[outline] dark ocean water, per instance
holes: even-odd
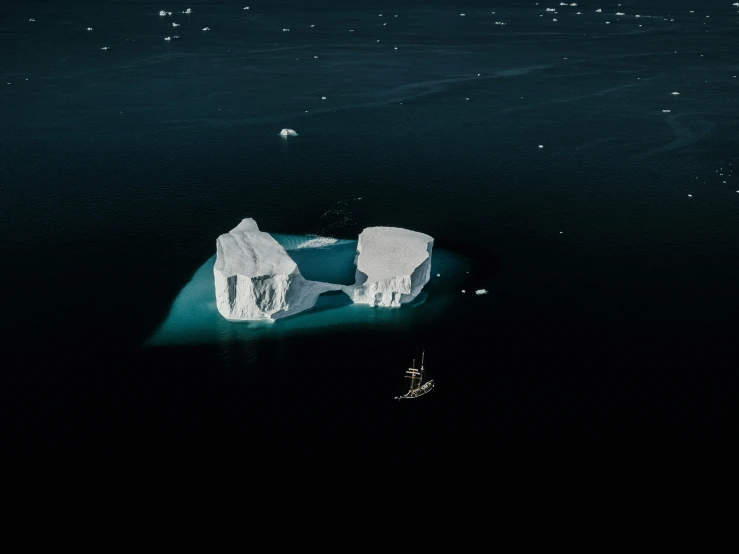
[[[489,441],[534,439],[613,440],[735,436],[739,353],[739,10],[728,1],[578,2],[578,7],[514,0],[490,3],[354,2],[349,7],[327,2],[270,1],[259,4],[194,1],[178,7],[145,1],[13,1],[0,15],[0,204],[3,372],[11,382],[64,384],[50,388],[12,388],[20,437],[41,435],[54,445],[81,444],[111,436],[166,438],[197,434],[235,443],[256,434],[302,448],[321,443],[386,451],[465,444],[468,433]],[[400,325],[324,330],[302,335],[142,349],[196,270],[213,255],[216,237],[247,217],[254,217],[263,230],[287,234],[325,234],[353,240],[364,226],[393,225],[429,233],[438,247],[466,256],[474,265],[462,288],[490,290],[485,296],[462,295],[442,318],[427,320],[403,311]],[[437,388],[423,399],[399,405],[391,399],[403,389],[403,369],[424,348]],[[285,126],[300,134],[285,141],[276,135]],[[338,204],[343,217],[329,216]]]

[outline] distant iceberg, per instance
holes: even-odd
[[[281,130],[279,134],[284,137],[291,136],[298,136],[298,133],[292,129],[285,128]]]

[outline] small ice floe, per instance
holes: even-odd
[[[167,41],[171,41],[171,37],[165,37],[164,40]]]
[[[205,31],[209,31],[210,29],[209,27],[205,27],[201,30]]]
[[[466,97],[465,100],[468,101],[469,101],[469,97]]]
[[[663,109],[662,112],[665,113],[669,113],[672,111],[668,109]]]
[[[326,100],[326,98],[327,97],[323,96],[322,95],[321,100]]]
[[[316,236],[316,237],[298,245],[297,247],[298,249],[311,248],[319,248],[331,245],[337,243],[338,241],[337,239],[329,237]]]
[[[602,11],[602,9],[596,9],[596,11],[595,9],[596,13],[601,13]]]
[[[35,22],[35,19],[33,18],[29,18],[29,22]]]
[[[354,32],[354,29],[349,29],[349,32]]]
[[[466,293],[466,290],[462,289],[461,291],[462,293]]]
[[[616,12],[615,15],[618,16],[622,16],[626,14],[623,12]]]
[[[284,32],[288,32],[291,30],[288,28],[283,28],[282,31]]]
[[[476,75],[479,77],[482,75],[479,73]]]
[[[465,13],[462,13],[458,14],[462,17],[467,15]]]
[[[167,14],[167,12],[163,10],[160,10],[159,15],[160,16],[166,16]]]
[[[545,12],[546,11],[549,12],[553,12],[557,11],[553,8],[546,8]]]
[[[441,276],[438,272],[437,275],[437,277],[440,277]]]
[[[558,21],[555,17],[553,20],[553,22],[557,22]]]
[[[180,35],[173,35],[172,38],[175,39],[181,38],[178,36]]]
[[[298,136],[298,133],[292,129],[285,128],[281,130],[279,134],[284,137],[291,136]]]
[[[393,48],[396,50],[399,48],[395,47]]]
[[[577,4],[575,3],[570,3],[570,5],[569,3],[570,7],[577,7]]]
[[[313,24],[310,25],[311,29],[312,28],[316,26]]]
[[[672,92],[671,95],[678,95],[681,93],[677,92]]]
[[[181,13],[187,14],[191,14],[192,12],[193,11],[189,8],[186,9],[186,10]]]
[[[248,10],[250,8],[248,6],[243,8],[244,10]]]
[[[107,51],[105,50],[109,50],[109,47],[105,46],[105,47],[100,48],[100,50]]]
[[[319,57],[316,55],[314,55],[314,59],[317,59]]]
[[[86,29],[88,32],[93,30],[93,28],[91,27],[89,27]]]
[[[475,294],[478,295],[488,294],[488,291],[485,289],[480,289],[475,291]]]
[[[174,27],[179,27],[180,25],[180,24],[173,22],[172,25]]]
[[[543,149],[544,147],[544,146],[540,144],[539,146],[538,144],[538,148],[540,149]]]
[[[604,23],[609,24],[610,24],[610,21],[607,21]]]

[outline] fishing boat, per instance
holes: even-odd
[[[411,380],[408,390],[403,395],[394,397],[397,400],[408,399],[413,398],[417,398],[426,394],[432,390],[434,386],[434,382],[432,379],[424,380],[425,376],[424,362],[425,350],[423,350],[420,368],[415,368],[415,359],[414,359],[411,367],[406,370],[406,378]]]

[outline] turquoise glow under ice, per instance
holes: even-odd
[[[324,293],[312,309],[275,321],[231,322],[222,317],[217,310],[214,289],[214,255],[199,268],[175,299],[167,317],[146,344],[151,346],[193,344],[208,344],[284,336],[296,333],[318,333],[356,330],[367,326],[400,331],[438,319],[451,305],[455,296],[459,296],[465,274],[471,262],[462,256],[435,247],[432,253],[431,278],[420,295],[412,303],[396,308],[380,308],[352,303],[348,296],[342,292]],[[287,250],[306,279],[343,284],[354,284],[355,268],[353,264],[357,241],[341,240],[329,245],[316,247],[298,247],[315,237],[273,234],[274,238]]]

